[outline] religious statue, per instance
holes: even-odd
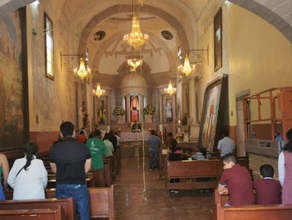
[[[88,116],[87,109],[85,103],[85,101],[83,101],[81,106],[80,109],[80,113],[82,117],[82,120],[83,126],[81,127],[86,128],[88,123],[87,124],[88,120]]]
[[[173,112],[171,103],[168,99],[165,109],[165,117],[166,121],[172,121],[173,119]]]
[[[134,132],[140,132],[141,131],[141,127],[140,123],[139,123],[136,121],[135,121],[132,126],[131,131]]]
[[[99,119],[99,123],[104,124],[105,122],[105,113],[106,113],[104,105],[104,101],[102,101],[102,103],[98,113]]]
[[[131,95],[130,102],[131,117],[131,121],[139,121],[139,101],[138,96],[134,95],[132,97]]]

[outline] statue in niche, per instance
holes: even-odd
[[[101,106],[98,112],[99,122],[100,124],[104,124],[106,119],[105,116],[106,110],[105,109],[104,102],[102,99],[101,104]]]
[[[130,110],[131,122],[134,122],[139,121],[139,99],[137,95],[134,95],[130,96]]]
[[[88,116],[87,109],[85,103],[85,101],[83,101],[81,106],[80,109],[80,113],[82,117],[82,127],[85,128],[87,127],[88,123]]]
[[[173,121],[173,111],[172,106],[171,99],[168,99],[166,102],[165,113],[165,117],[166,121]]]

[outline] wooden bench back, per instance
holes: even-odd
[[[214,219],[221,220],[247,220],[245,219],[252,220],[257,220],[261,219],[266,220],[274,220],[276,219],[287,220],[291,219],[292,213],[292,205],[283,205],[279,204],[275,205],[256,205],[234,206],[226,207],[224,206],[228,200],[228,195],[219,195],[216,189],[214,192]]]
[[[0,210],[7,210],[28,209],[55,209],[59,206],[61,206],[64,211],[67,220],[74,220],[76,211],[75,207],[75,203],[73,199],[74,198],[62,199],[50,198],[52,199],[29,200],[10,200],[0,201]]]
[[[65,219],[63,210],[61,206],[57,206],[56,208],[52,209],[28,209],[8,210],[0,210],[0,219],[11,220],[19,219],[22,220],[32,220],[34,219],[39,220],[37,219],[46,220],[60,220]]]

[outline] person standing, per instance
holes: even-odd
[[[113,145],[109,140],[109,135],[107,132],[104,136],[103,141],[107,149],[107,153],[106,156],[113,156],[114,149]]]
[[[278,168],[279,180],[281,184],[282,188],[282,204],[292,204],[292,129],[291,129],[287,132],[286,136],[288,140],[288,142],[284,145],[283,150],[279,155],[278,160]]]
[[[229,137],[229,131],[227,130],[223,130],[223,139],[219,140],[218,145],[218,149],[220,152],[220,156],[223,157],[225,155],[229,153],[233,153],[235,148],[235,142],[230,138]]]
[[[7,186],[7,180],[9,172],[9,164],[6,156],[5,155],[0,153],[0,178],[2,178],[2,173],[3,175],[3,187],[1,183],[0,184],[0,201],[2,201],[6,199],[5,197],[5,193],[4,193],[7,188],[8,184]]]
[[[104,143],[101,139],[102,139],[101,134],[102,134],[100,130],[98,129],[93,132],[93,136],[95,137],[88,139],[88,141],[86,143],[87,146],[90,151],[91,156],[92,158],[92,162],[91,169],[94,170],[98,170],[103,169],[104,165],[103,157],[108,154],[108,151]]]
[[[13,192],[13,200],[30,199],[45,199],[45,189],[47,185],[48,180],[47,175],[47,171],[42,160],[36,158],[35,154],[37,153],[38,149],[38,145],[34,143],[30,142],[25,145],[24,150],[25,154],[24,158],[16,159],[8,176],[8,183],[14,191]]]
[[[86,173],[90,170],[91,166],[91,158],[90,151],[84,143],[79,143],[75,138],[75,133],[74,126],[71,122],[68,121],[61,123],[60,128],[62,141],[54,145],[53,146],[50,152],[50,164],[52,172],[56,174],[56,198],[66,198],[73,197],[76,203],[76,208],[80,218],[80,220],[86,220],[90,219],[89,206],[89,196],[86,181]]]
[[[147,143],[149,147],[149,168],[150,170],[154,169],[158,170],[159,168],[159,161],[158,157],[159,147],[161,143],[161,139],[157,136],[155,135],[155,131],[153,130],[151,130],[150,136],[147,140]],[[154,162],[155,166],[153,168],[153,164]]]

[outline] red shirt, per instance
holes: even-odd
[[[253,184],[254,188],[256,191],[256,200],[257,204],[265,205],[266,204],[280,204],[281,202],[281,186],[279,181],[271,178],[266,178],[268,179],[260,179],[256,180]]]
[[[221,178],[219,182],[219,185],[226,185],[228,189],[229,195],[229,199],[228,201],[229,205],[233,206],[246,205],[250,205],[255,204],[255,198],[253,194],[253,189],[251,176],[247,168],[243,167],[238,164],[235,164],[232,168],[224,170]]]

